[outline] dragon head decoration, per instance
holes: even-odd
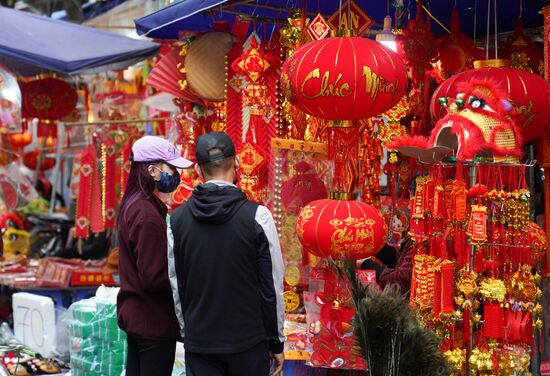
[[[522,143],[519,129],[515,122],[515,113],[506,93],[489,80],[472,80],[465,83],[459,84],[459,93],[456,99],[450,104],[446,98],[439,98],[441,104],[448,107],[448,114],[439,120],[431,132],[429,139],[417,136],[411,137],[403,137],[394,141],[388,147],[397,149],[406,155],[414,157],[431,154],[434,159],[441,158],[452,149],[458,160],[471,160],[478,156],[492,157],[495,162],[517,162],[522,155]]]

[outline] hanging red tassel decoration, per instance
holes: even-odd
[[[92,187],[92,179],[95,167],[95,148],[91,145],[82,150],[81,163],[79,171],[79,189],[78,193],[75,226],[75,237],[86,239],[88,238],[89,219]]]
[[[453,311],[454,287],[454,262],[444,261],[441,266],[441,312],[445,313],[449,313]]]
[[[484,306],[484,324],[483,333],[486,338],[499,339],[501,331],[500,327],[503,326],[503,320],[502,309],[499,302],[493,302],[485,301]]]
[[[438,265],[435,275],[435,284],[433,309],[433,313],[435,318],[438,318],[441,312],[441,307],[442,289],[442,285],[441,280],[442,282],[441,270]]]

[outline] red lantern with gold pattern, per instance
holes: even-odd
[[[56,134],[54,125],[55,121],[63,118],[71,113],[76,106],[78,98],[77,92],[72,85],[65,81],[57,78],[45,78],[27,82],[20,83],[22,94],[22,116],[28,119],[39,118],[40,122],[38,129],[38,136],[55,136]]]
[[[297,234],[305,250],[310,252],[317,256],[322,257],[357,259],[365,258],[373,255],[381,249],[385,242],[387,234],[387,229],[381,213],[374,207],[359,201],[346,201],[322,199],[310,203],[303,208],[299,216],[296,227]]]
[[[299,109],[315,117],[331,120],[357,120],[371,117],[382,113],[397,104],[405,92],[407,85],[407,76],[404,64],[396,53],[377,42],[366,38],[354,37],[336,37],[314,41],[303,46],[287,59],[282,69],[282,85],[286,98]]]
[[[455,75],[443,82],[435,91],[431,99],[430,110],[435,122],[447,114],[447,109],[439,104],[439,98],[455,99],[458,92],[458,83],[468,82],[474,79],[483,80],[488,78],[501,89],[509,93],[511,102],[516,112],[516,124],[520,126],[523,142],[527,142],[541,135],[550,121],[550,107],[548,103],[549,88],[547,82],[539,76],[519,69],[511,68],[506,60],[475,61],[476,69],[465,71]]]

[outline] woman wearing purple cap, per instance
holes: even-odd
[[[128,339],[128,355],[126,369],[126,376],[171,375],[174,362],[176,342],[180,337],[180,328],[176,317],[167,267],[167,227],[166,222],[167,208],[157,196],[158,192],[170,193],[178,187],[181,178],[175,168],[187,168],[193,166],[192,162],[180,157],[179,153],[171,143],[159,137],[145,136],[135,142],[132,148],[132,163],[125,192],[121,204],[117,222],[118,229],[120,289],[117,301],[117,314],[119,327],[126,331]]]

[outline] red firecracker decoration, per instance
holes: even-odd
[[[405,66],[397,54],[376,41],[358,37],[337,37],[314,41],[303,46],[287,59],[282,69],[281,83],[286,98],[299,109],[315,117],[331,120],[358,120],[380,114],[397,104],[405,92],[407,85],[407,78]]]
[[[241,166],[240,187],[253,200],[261,202],[265,199],[264,189],[273,171],[274,164],[270,163],[271,151],[271,139],[276,137],[277,122],[276,99],[277,92],[276,85],[279,78],[279,68],[281,63],[279,58],[280,46],[276,45],[269,50],[265,50],[256,34],[252,33],[243,44],[236,43],[227,55],[226,98],[227,121],[226,131],[235,144],[238,154],[241,158]]]
[[[447,108],[440,104],[439,98],[447,98],[447,102],[456,98],[460,85],[475,80],[484,80],[489,77],[499,90],[507,93],[516,113],[515,120],[517,125],[520,129],[523,141],[527,142],[541,135],[550,121],[550,107],[548,103],[548,84],[544,79],[537,75],[522,70],[509,67],[506,61],[498,60],[489,60],[475,63],[481,67],[475,69],[462,72],[445,81],[437,88],[432,97],[430,108],[433,119],[437,120],[447,115]]]
[[[347,258],[352,259],[359,259],[372,256],[382,248],[387,236],[387,229],[382,214],[375,208],[360,201],[342,201],[325,199],[312,202],[303,208],[297,221],[296,230],[305,251],[308,251],[319,257],[331,257],[335,259]]]
[[[45,78],[27,82],[21,82],[20,84],[22,95],[22,116],[28,119],[38,118],[40,121],[38,128],[38,137],[56,136],[57,132],[55,121],[63,118],[71,113],[76,106],[78,99],[78,95],[74,87],[66,81],[56,78]]]

